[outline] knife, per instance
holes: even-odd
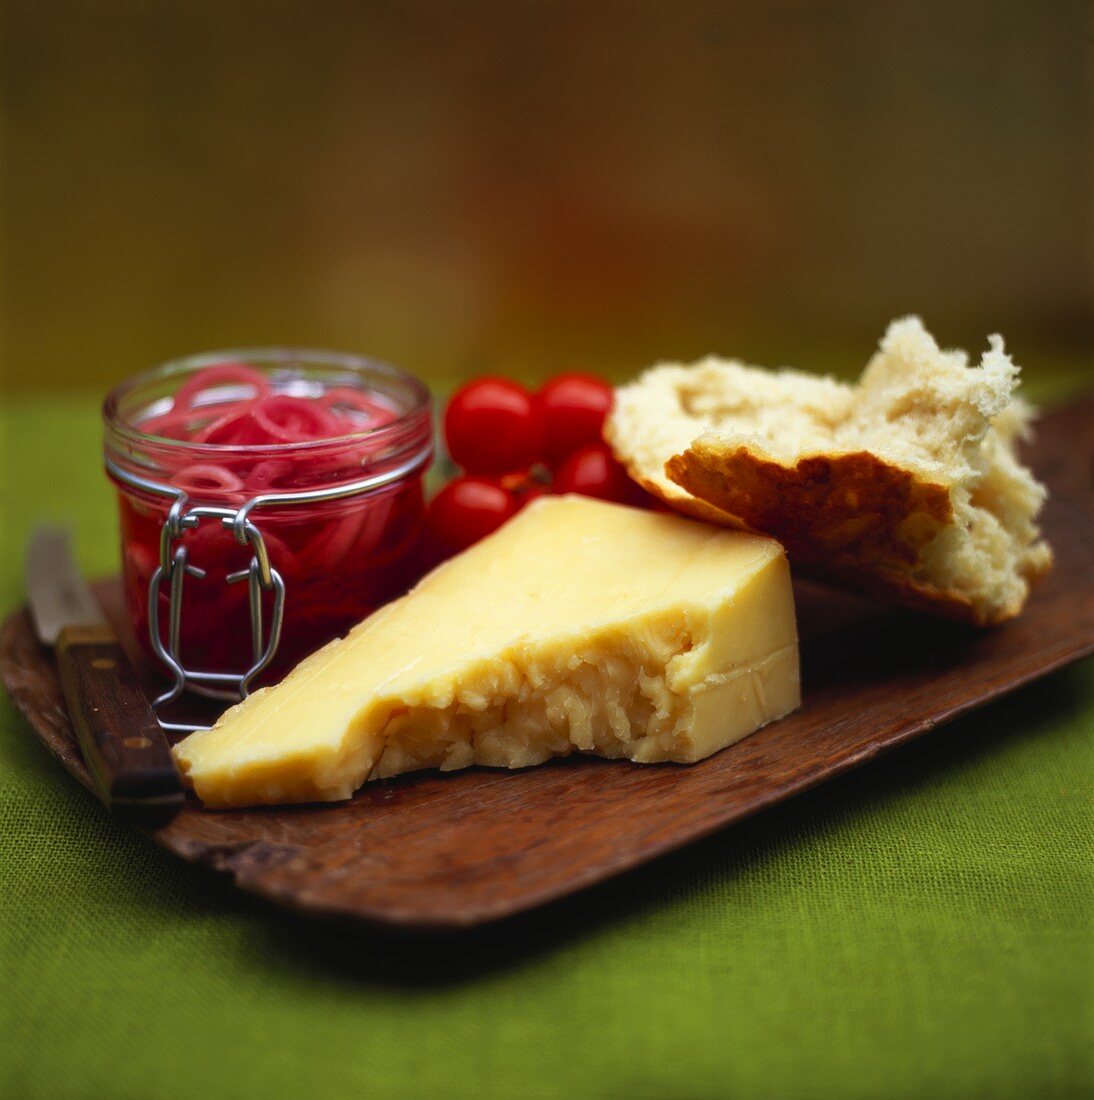
[[[64,695],[84,759],[92,775],[98,796],[118,818],[146,828],[166,824],[181,808],[185,799],[183,786],[163,732],[114,631],[76,565],[71,552],[68,530],[42,527],[33,533],[29,544],[26,571],[31,617],[41,643],[55,648]]]

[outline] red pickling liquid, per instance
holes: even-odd
[[[178,390],[171,406],[135,423],[140,432],[167,442],[147,441],[143,449],[158,470],[155,478],[184,489],[190,502],[235,507],[262,493],[308,490],[354,480],[396,461],[390,432],[368,433],[395,424],[402,414],[383,396],[341,386],[310,397],[273,392],[266,375],[244,364],[231,363],[198,371]],[[286,593],[281,641],[275,660],[260,683],[278,680],[306,655],[345,632],[371,612],[408,588],[423,571],[423,500],[420,470],[384,489],[338,501],[258,509],[250,515],[262,533],[272,565],[285,581]],[[247,581],[227,584],[227,574],[247,568],[253,553],[215,518],[202,518],[198,527],[182,534],[191,564],[205,571],[205,577],[185,577],[179,649],[184,667],[204,671],[241,672],[252,660]],[[148,608],[150,578],[159,561],[161,528],[171,501],[119,485],[124,582],[128,610],[139,642],[151,653]],[[158,593],[161,633],[166,644],[169,603],[166,582]],[[266,625],[273,593],[263,593]],[[171,440],[202,445],[181,448]]]

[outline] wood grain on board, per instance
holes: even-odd
[[[1050,414],[1042,421],[1031,461],[1052,492],[1043,521],[1058,561],[1019,619],[993,630],[978,630],[802,586],[798,590],[805,700],[802,710],[696,765],[640,765],[576,756],[518,773],[477,769],[443,775],[424,773],[368,786],[347,803],[207,812],[192,797],[175,820],[148,835],[183,859],[201,862],[231,875],[238,886],[295,909],[414,930],[465,928],[521,912],[623,872],[835,776],[1094,650],[1094,401],[1088,400]],[[92,785],[68,718],[53,656],[34,637],[24,609],[9,617],[0,634],[0,677],[35,732],[68,771],[87,787]],[[120,621],[120,584],[107,580],[97,590],[110,616]]]

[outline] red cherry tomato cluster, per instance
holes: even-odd
[[[448,454],[464,472],[454,478],[432,499],[427,516],[438,550],[445,556],[460,551],[495,530],[532,499],[546,492],[576,493],[640,507],[650,505],[650,496],[631,480],[602,440],[601,430],[614,396],[611,386],[590,374],[570,373],[555,376],[534,394],[513,380],[489,376],[470,381],[453,395],[445,411],[443,425]]]

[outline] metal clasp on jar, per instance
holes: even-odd
[[[252,683],[271,662],[279,645],[284,608],[285,584],[280,574],[271,565],[262,534],[247,514],[248,504],[239,509],[202,505],[187,507],[187,498],[183,495],[175,500],[161,529],[159,563],[150,580],[148,613],[151,644],[156,654],[171,672],[174,679],[172,687],[155,699],[153,705],[157,709],[179,698],[186,690],[228,701],[239,701],[248,695]],[[252,663],[243,673],[231,673],[187,669],[182,663],[180,651],[182,600],[186,576],[205,577],[205,571],[188,561],[188,550],[184,544],[174,545],[186,531],[195,529],[203,518],[217,519],[243,545],[251,545],[252,557],[248,567],[228,575],[227,583],[248,582],[248,600],[252,642]],[[164,582],[169,585],[167,643],[165,647],[160,627],[159,592]],[[264,641],[262,590],[274,592],[268,635]],[[192,726],[161,720],[161,725],[170,730],[190,730]]]

